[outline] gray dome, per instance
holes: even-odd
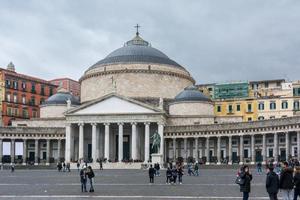
[[[180,65],[172,60],[166,55],[160,51],[150,46],[150,44],[146,41],[141,38],[138,34],[131,40],[125,43],[125,45],[109,54],[107,57],[102,60],[101,60],[89,68],[88,70],[103,66],[109,64],[114,64],[141,63],[145,63],[166,64],[186,70]]]
[[[175,101],[211,101],[211,99],[206,96],[197,89],[197,87],[193,86],[189,86],[187,87],[175,97]]]
[[[71,105],[80,105],[80,104],[79,100],[75,97],[69,92],[64,92],[60,91],[55,94],[51,96],[45,101],[43,105],[61,104],[67,104],[67,103],[68,98],[71,102]]]

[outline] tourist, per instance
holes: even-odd
[[[100,165],[100,170],[103,170],[103,163],[101,158],[99,163]]]
[[[274,172],[274,168],[273,164],[270,164],[267,169],[266,187],[267,192],[269,195],[270,200],[278,200],[277,196],[279,189],[279,179],[278,175]]]
[[[66,166],[67,171],[70,172],[71,172],[70,167],[70,163],[68,162]]]
[[[86,187],[87,180],[86,169],[84,166],[80,171],[80,175],[81,189],[82,192],[87,192]]]
[[[172,171],[170,167],[168,167],[166,173],[166,184],[170,184],[171,183],[172,175]]]
[[[178,180],[179,184],[182,184],[182,178],[184,173],[183,168],[181,165],[179,165],[177,173],[178,173]]]
[[[194,168],[194,174],[197,176],[199,176],[199,166],[198,162],[196,162]]]
[[[88,166],[87,170],[87,174],[86,172],[88,178],[90,182],[90,188],[89,192],[94,192],[93,182],[95,175],[93,171],[91,166]]]
[[[78,160],[77,165],[78,173],[80,170],[80,160],[79,162]]]
[[[154,182],[155,169],[153,167],[151,163],[148,173],[149,173],[150,183],[151,184],[155,183]]]
[[[190,164],[192,163],[188,164],[188,174],[189,176],[194,175],[195,175],[192,168],[192,164]]]
[[[240,172],[239,175],[242,180],[243,178],[244,183],[240,185],[240,192],[243,192],[243,200],[248,200],[249,198],[249,194],[251,190],[251,187],[252,175],[249,170],[249,167],[247,166],[243,166],[245,167],[242,167]]]
[[[293,190],[294,186],[293,181],[293,172],[292,168],[290,168],[287,162],[284,162],[283,164],[283,168],[282,172],[280,176],[280,183],[279,187],[281,190],[283,194],[283,199],[286,200],[292,200],[293,198]]]
[[[172,183],[175,184],[176,184],[177,177],[178,171],[177,173],[177,169],[175,165],[172,170],[172,179],[173,179]]]
[[[60,173],[62,169],[62,164],[60,162],[57,164],[57,168]]]
[[[11,172],[13,173],[15,170],[15,164],[13,163],[11,163]]]
[[[260,176],[262,173],[262,164],[263,163],[259,162],[257,164],[257,172]]]
[[[63,172],[67,171],[66,170],[66,165],[64,161],[63,163]]]
[[[293,179],[294,181],[293,180],[294,184],[294,200],[297,200],[297,197],[300,196],[300,167],[298,166],[296,166],[295,170],[295,174]]]
[[[155,170],[155,174],[156,176],[160,176],[160,167],[159,163],[156,163],[154,166]]]

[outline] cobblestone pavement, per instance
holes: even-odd
[[[199,177],[191,176],[183,176],[183,185],[169,185],[165,184],[165,171],[162,171],[162,176],[156,177],[154,185],[149,185],[147,171],[141,170],[102,170],[104,171],[95,170],[95,193],[81,193],[78,172],[74,170],[70,173],[64,172],[59,172],[52,170],[18,170],[11,174],[8,170],[0,171],[0,200],[5,199],[9,200],[14,199],[58,199],[62,200],[67,199],[155,199],[241,199],[241,194],[238,187],[234,182],[235,180],[236,170],[230,169],[202,169],[200,173]],[[254,172],[254,179],[252,185],[251,199],[268,199],[265,190],[264,181],[265,183],[265,175],[258,175]]]

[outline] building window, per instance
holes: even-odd
[[[247,107],[247,112],[252,112],[252,104],[248,104]]]
[[[53,94],[53,88],[51,86],[49,89],[49,96],[52,96]]]
[[[294,101],[294,110],[298,111],[299,109],[299,101]]]
[[[40,101],[40,105],[44,103],[45,99],[43,98],[41,98]]]
[[[249,116],[247,120],[249,121],[252,121],[252,118],[250,117]]]
[[[6,87],[9,88],[11,87],[11,81],[10,80],[6,80],[5,83]]]
[[[11,107],[7,107],[7,114],[8,116],[12,116],[12,108]]]
[[[41,95],[43,95],[44,97],[45,93],[45,86],[43,85],[41,85]]]
[[[26,82],[22,82],[22,86],[21,86],[23,91],[27,90],[26,89]]]
[[[275,119],[275,116],[270,116],[270,119]]]
[[[35,84],[36,83],[31,83],[31,93],[36,93]]]
[[[23,109],[22,112],[23,119],[24,118],[28,118],[28,110],[27,109]]]
[[[269,87],[269,83],[267,82],[264,83],[265,88],[268,88]]]
[[[264,120],[264,116],[260,116],[259,115],[258,120]]]
[[[217,112],[221,112],[221,105],[218,105],[217,108]]]
[[[22,96],[22,104],[26,104],[26,96]]]
[[[279,87],[281,86],[281,82],[276,82],[276,86]]]
[[[13,81],[13,88],[17,90],[18,88],[18,82],[17,81]]]
[[[259,111],[260,110],[264,110],[264,103],[262,102],[260,102],[258,106]]]
[[[274,140],[273,139],[269,139],[268,142],[269,144],[273,144]]]
[[[232,140],[232,145],[237,145],[237,141],[236,140]]]
[[[17,103],[17,94],[14,94],[13,97],[13,102],[16,103]]]
[[[248,145],[249,144],[249,140],[244,140],[244,145]]]
[[[270,101],[270,110],[275,110],[276,108],[276,102],[272,101],[271,103]]]
[[[32,116],[33,118],[37,118],[38,116],[38,115],[36,110],[32,110]]]
[[[10,93],[7,93],[6,96],[6,101],[10,102],[11,101],[11,97]]]
[[[282,107],[282,109],[288,109],[288,102],[286,101],[282,101],[282,105],[281,103]]]
[[[268,154],[269,156],[267,157],[273,157],[273,148],[270,148],[268,152]]]
[[[260,139],[256,139],[255,142],[255,144],[261,144],[262,142],[262,140]]]
[[[240,107],[239,103],[236,107],[236,110],[239,111],[240,111]]]
[[[285,143],[285,138],[280,138],[279,141],[281,143]]]
[[[18,116],[18,108],[14,108],[13,110],[13,114],[14,116]]]
[[[35,105],[35,97],[33,95],[31,98],[30,105]]]
[[[231,113],[233,112],[233,106],[232,105],[228,105],[228,112]]]

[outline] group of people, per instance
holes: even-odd
[[[300,197],[300,166],[292,165],[292,166],[287,162],[283,162],[283,165],[280,174],[276,173],[274,169],[279,167],[271,163],[267,167],[266,185],[266,190],[269,196],[269,200],[277,200],[278,198],[277,196],[280,190],[284,200],[297,200],[298,196]],[[240,190],[243,194],[243,200],[248,200],[251,189],[251,182],[253,177],[250,171],[248,166],[243,166],[238,173],[236,183],[240,185]]]
[[[95,175],[93,170],[91,166],[87,166],[85,163],[79,173],[80,174],[81,190],[81,192],[87,192],[87,183],[89,179],[89,181],[90,187],[89,192],[94,192],[94,189],[93,184]]]
[[[177,184],[182,184],[182,176],[184,175],[183,166],[183,165],[179,163],[174,166],[171,165],[167,168],[166,173],[166,184],[174,184],[179,183]],[[151,164],[148,171],[149,175],[150,184],[153,184],[154,182],[154,177],[160,175],[159,171],[160,167],[158,163],[154,165],[154,168]],[[177,179],[178,177],[178,181],[177,183]],[[158,175],[157,173],[158,171]]]
[[[71,172],[70,167],[70,163],[67,163],[67,164],[64,162],[61,163],[60,161],[58,164],[57,162],[57,169],[60,173],[61,171],[65,172],[68,171],[66,172]]]

